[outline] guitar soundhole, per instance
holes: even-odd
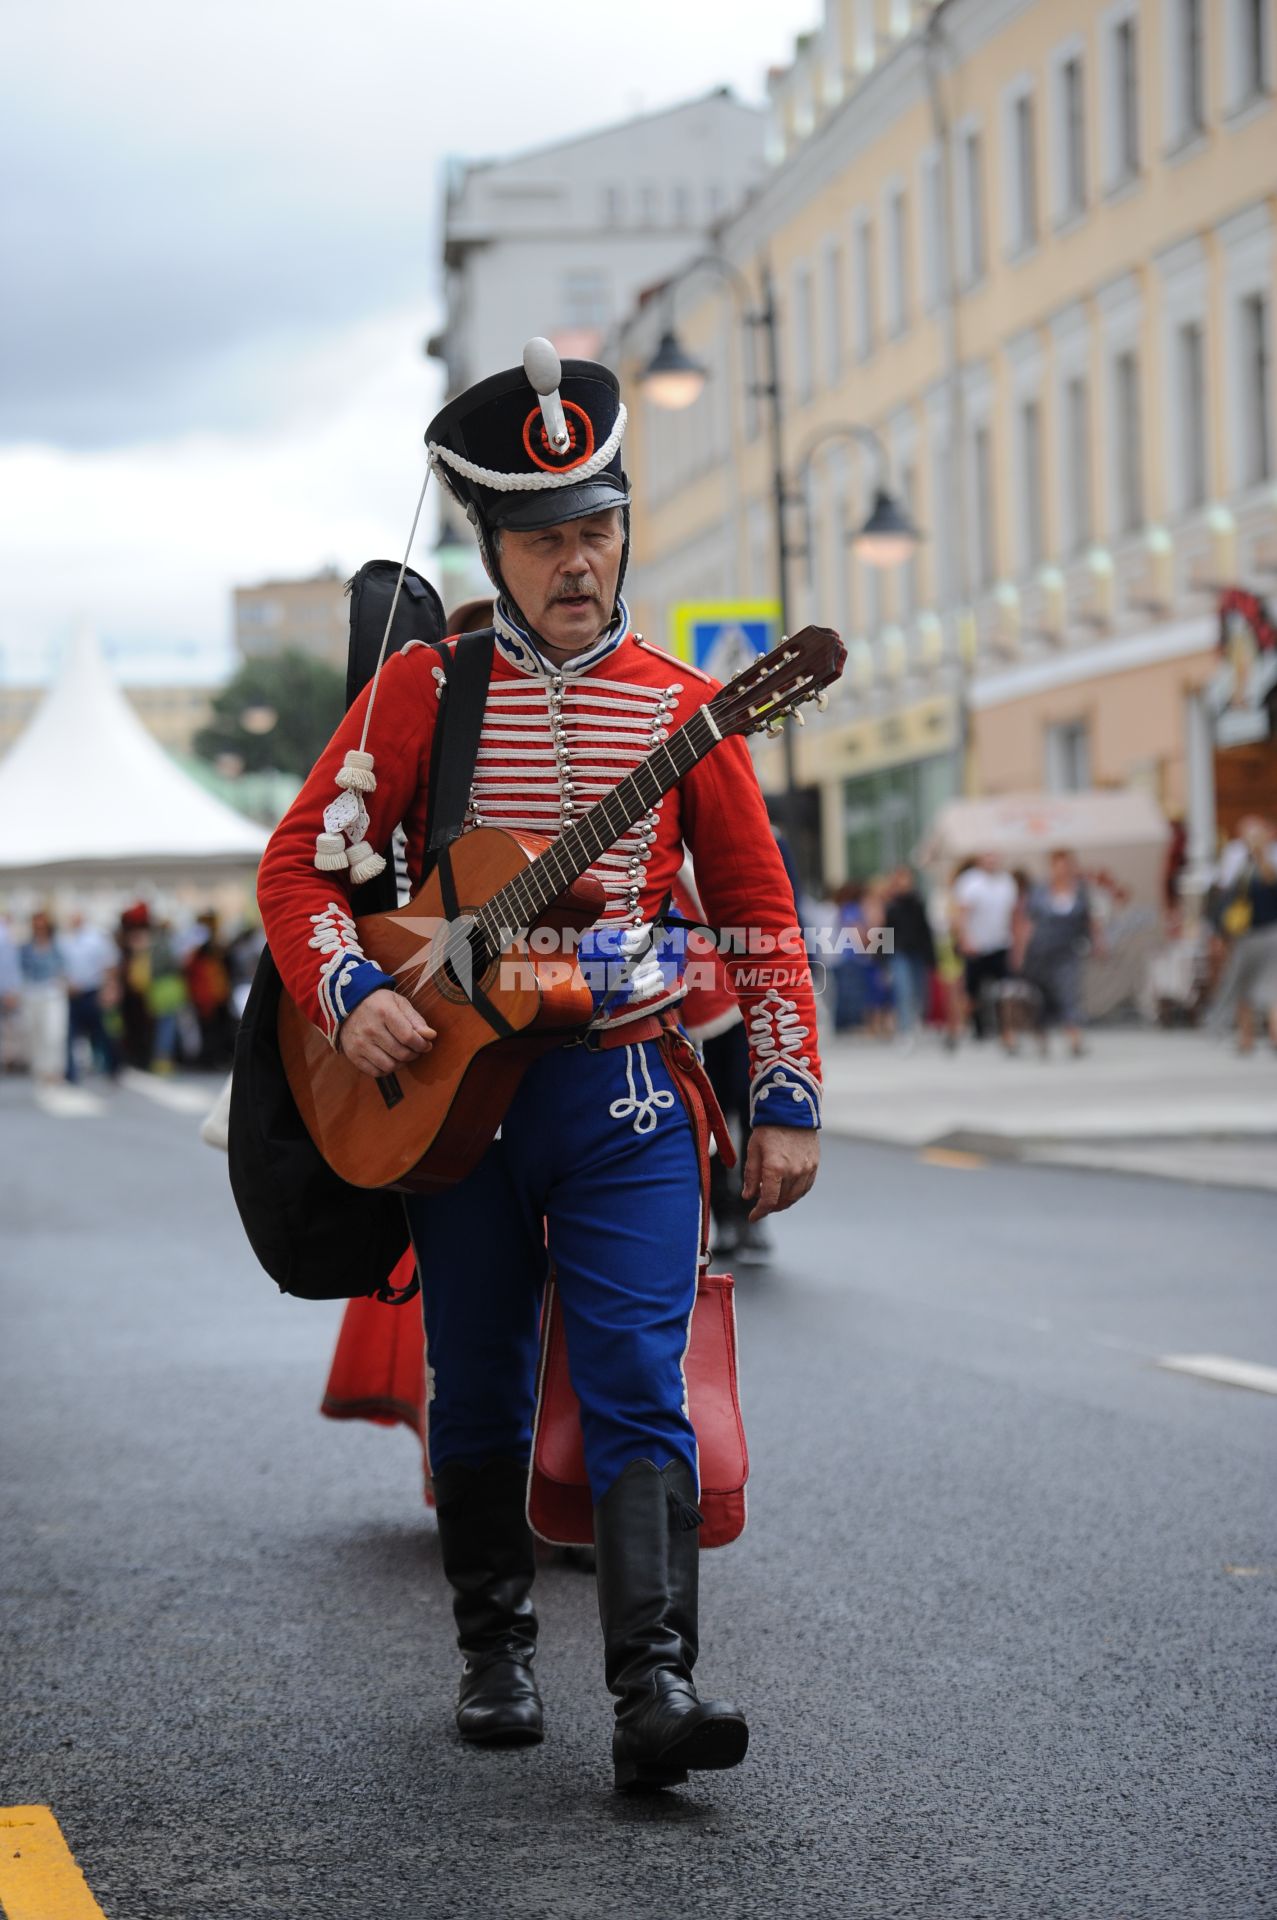
[[[402,1086],[396,1074],[392,1073],[377,1077],[376,1084],[387,1109],[392,1109],[403,1100],[404,1094]]]

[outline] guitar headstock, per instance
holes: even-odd
[[[837,631],[808,625],[756,659],[724,686],[709,705],[722,735],[779,730],[784,719],[809,700],[822,701],[823,690],[839,678],[846,661],[846,650]]]

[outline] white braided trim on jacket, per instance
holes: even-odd
[[[497,491],[519,491],[563,488],[591,478],[608,466],[621,445],[628,419],[627,408],[621,403],[612,432],[589,458],[565,470],[530,473],[505,473],[482,466],[436,443],[428,443],[427,451],[433,468],[442,462],[463,478]]]
[[[344,990],[356,969],[365,959],[350,912],[336,902],[330,901],[325,911],[309,916],[316,932],[307,944],[328,957],[321,963],[317,990],[319,1007],[326,1037],[334,1044],[340,1023],[346,1012],[343,999]]]
[[[751,1125],[766,1120],[766,1101],[785,1094],[796,1103],[806,1103],[814,1126],[819,1124],[821,1088],[809,1054],[798,1051],[811,1030],[801,1022],[796,1003],[783,997],[773,986],[750,1011],[748,1034],[751,1051],[756,1067],[751,1086]]]

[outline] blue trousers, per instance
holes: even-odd
[[[659,1467],[683,1459],[698,1478],[695,1437],[687,1413],[683,1368],[696,1287],[701,1207],[698,1163],[689,1119],[656,1046],[651,1042],[599,1051],[580,1045],[557,1049],[534,1064],[525,1075],[497,1138],[470,1176],[451,1190],[409,1198],[408,1215],[420,1269],[427,1340],[429,1452],[434,1468],[451,1461],[480,1465],[493,1458],[531,1459],[541,1301],[551,1261],[556,1271],[572,1382],[580,1402],[586,1465],[596,1504],[631,1461],[648,1457]]]

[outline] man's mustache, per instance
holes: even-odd
[[[600,596],[594,585],[589,581],[584,579],[578,584],[566,583],[552,596],[552,603],[566,599],[584,597],[598,600]]]

